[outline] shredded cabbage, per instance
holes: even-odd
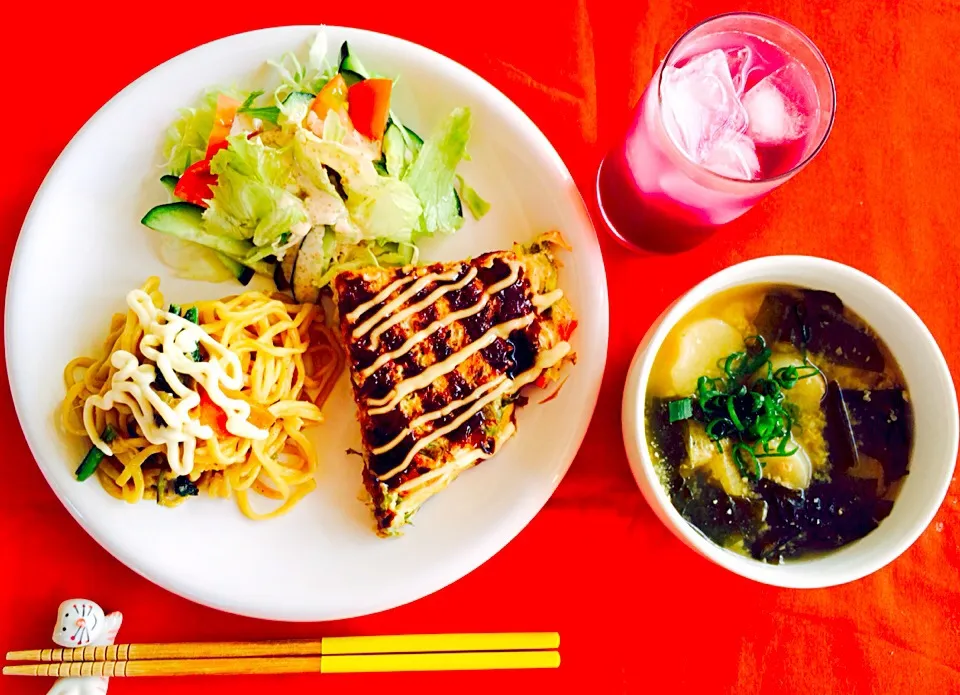
[[[305,64],[301,64],[294,52],[286,52],[279,61],[268,61],[269,65],[275,69],[281,81],[280,85],[274,92],[274,98],[278,107],[282,106],[282,102],[285,97],[294,92],[305,92],[316,94],[335,73],[335,69],[326,61],[327,43],[325,32],[320,31],[312,40],[308,49],[308,56]]]

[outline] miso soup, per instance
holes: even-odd
[[[759,560],[775,563],[841,547],[870,533],[890,512],[901,483],[908,470],[913,437],[910,398],[901,371],[881,338],[833,293],[781,285],[755,285],[723,292],[699,304],[672,329],[655,358],[646,395],[646,426],[651,457],[676,509],[696,528],[715,543]]]

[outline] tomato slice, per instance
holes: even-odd
[[[210,160],[203,160],[193,164],[184,171],[174,189],[174,195],[180,199],[205,208],[208,207],[207,200],[213,197],[212,188],[217,182],[217,177],[210,172]]]
[[[381,141],[385,130],[389,114],[392,85],[392,80],[380,78],[370,78],[357,83],[349,88],[348,98],[350,118],[356,130],[360,133],[376,141]]]
[[[336,112],[343,110],[347,102],[348,88],[343,77],[338,73],[325,84],[312,103],[311,108],[318,118],[325,118],[328,113],[332,110]]]
[[[242,103],[228,96],[221,94],[218,95],[213,127],[207,144],[206,159],[210,159],[221,149],[227,147],[227,140],[233,125],[237,110]]]
[[[207,392],[202,388],[197,388],[201,399],[200,406],[200,415],[199,419],[202,424],[210,426],[218,437],[226,437],[230,435],[227,429],[227,415],[219,406],[214,403]]]

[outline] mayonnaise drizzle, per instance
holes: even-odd
[[[410,287],[388,302],[364,322],[355,328],[352,333],[353,340],[359,339],[387,317],[396,309],[401,306],[432,282],[440,280],[448,281],[456,279],[460,273],[460,269],[454,269],[442,274],[431,273],[418,278]]]
[[[113,456],[112,449],[101,437],[95,423],[93,409],[110,410],[119,402],[130,408],[144,437],[153,444],[165,446],[170,469],[177,475],[188,475],[192,470],[197,439],[208,440],[215,436],[213,430],[190,416],[190,411],[200,405],[200,395],[181,381],[180,375],[187,375],[202,386],[211,400],[226,413],[226,430],[235,436],[257,440],[266,439],[269,433],[249,423],[250,407],[247,402],[227,396],[222,389],[239,391],[244,385],[244,372],[238,357],[204,331],[200,326],[172,313],[158,309],[148,294],[138,288],[127,295],[127,304],[136,315],[143,333],[139,348],[144,358],[156,364],[140,364],[136,355],[120,349],[112,354],[111,362],[115,369],[110,388],[104,395],[91,396],[84,404],[83,422],[90,440],[107,456]],[[178,399],[173,406],[163,399],[154,388],[158,370]],[[201,344],[209,355],[205,361],[195,362],[192,354]],[[164,425],[157,425],[154,415],[161,417]]]
[[[427,386],[439,377],[451,372],[473,355],[489,345],[499,338],[506,338],[514,331],[530,325],[536,319],[536,314],[532,312],[530,314],[493,326],[479,338],[441,362],[435,363],[416,376],[400,381],[386,397],[379,399],[367,399],[368,405],[373,406],[369,411],[370,415],[382,414],[393,410],[406,396]]]
[[[534,366],[513,379],[502,382],[493,390],[475,402],[450,423],[433,431],[415,443],[401,463],[378,478],[382,480],[386,480],[405,470],[417,453],[437,439],[458,428],[471,417],[486,406],[509,391],[515,392],[524,386],[534,381],[544,369],[557,363],[570,351],[570,345],[566,342],[562,342],[554,347],[540,354]],[[470,397],[476,397],[481,389],[477,389]]]
[[[414,276],[404,276],[395,281],[387,286],[371,299],[365,303],[361,304],[351,312],[346,315],[346,318],[352,323],[359,319],[366,312],[378,304],[386,300],[393,292],[414,280]]]
[[[563,297],[563,291],[559,288],[548,293],[534,296],[532,299],[532,303],[534,307],[541,311],[551,306]]]
[[[450,313],[414,334],[397,349],[379,356],[372,365],[360,371],[360,377],[364,381],[385,364],[406,354],[416,345],[437,331],[458,321],[476,314],[480,312],[488,302],[490,297],[515,283],[519,275],[519,263],[508,262],[512,272],[508,277],[486,289],[477,303],[468,308]],[[422,306],[414,305],[418,309],[410,314],[422,311],[429,304]],[[477,274],[474,270],[473,275],[467,274],[472,279]],[[456,288],[456,284],[444,287]],[[380,330],[378,326],[374,333]]]
[[[446,416],[458,408],[475,400],[491,389],[498,386],[508,378],[503,373],[495,379],[477,388],[466,397],[462,399],[452,401],[441,409],[425,413],[415,419],[390,442],[378,448],[372,450],[371,454],[380,455],[396,447],[408,435],[418,428],[436,419]]]
[[[463,279],[455,283],[442,285],[421,301],[414,303],[390,316],[385,318],[370,332],[370,348],[376,350],[379,346],[380,336],[387,330],[411,316],[434,304],[447,293],[459,290],[471,283],[477,274],[476,268],[471,267]]]

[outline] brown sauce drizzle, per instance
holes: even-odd
[[[442,363],[457,352],[451,344],[452,326],[459,322],[465,333],[459,351],[490,333],[496,326],[525,317],[537,311],[530,295],[530,284],[519,263],[481,256],[471,264],[464,264],[453,279],[441,263],[427,267],[408,283],[394,280],[395,290],[384,297],[367,289],[362,278],[345,282],[339,293],[341,311],[345,317],[377,298],[377,303],[363,309],[359,316],[350,316],[354,335],[358,326],[365,326],[362,337],[351,346],[351,356],[359,370],[368,370],[385,354],[406,349],[371,373],[358,387],[361,399],[383,401],[405,380],[418,376],[430,365],[422,363],[421,355],[429,355],[431,364]],[[379,479],[403,464],[420,438],[454,423],[480,403],[475,394],[482,392],[483,383],[473,389],[458,367],[406,395],[392,409],[372,415],[366,443],[370,450],[382,450],[368,458],[370,469]],[[495,340],[477,353],[495,374],[506,374],[511,379],[532,368],[537,361],[539,321],[534,322]],[[492,455],[496,440],[486,432],[494,423],[488,406],[483,406],[454,428],[425,447],[466,444]],[[411,394],[419,395],[424,417],[454,404],[452,412],[433,419],[420,437],[413,435],[420,426],[404,413],[399,404]],[[435,327],[438,317],[437,303],[446,298],[449,313],[475,311],[447,326]],[[433,327],[433,332],[412,346],[404,347],[409,338],[393,317],[405,310],[404,320],[415,334]],[[408,310],[442,288],[460,283],[460,287],[438,294],[438,299],[415,313]],[[415,286],[424,285],[386,313],[382,309]],[[415,455],[402,472],[394,472],[393,479],[405,478],[417,465]],[[444,275],[441,281],[423,283],[421,279],[434,275]],[[475,269],[476,277],[471,280],[466,276]]]

